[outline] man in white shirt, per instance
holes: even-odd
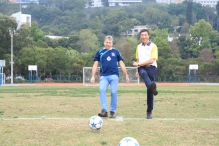
[[[154,95],[156,96],[158,93],[156,89],[156,85],[155,80],[156,74],[157,64],[156,60],[158,60],[158,50],[156,45],[149,40],[150,35],[148,30],[146,29],[144,29],[140,31],[140,38],[142,42],[142,43],[137,46],[136,53],[136,57],[137,61],[132,63],[134,64],[133,65],[137,67],[136,73],[136,77],[140,77],[139,76],[143,79],[147,89],[147,119],[152,119],[152,114],[154,99]]]

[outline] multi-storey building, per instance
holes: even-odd
[[[101,0],[91,0],[91,7],[103,7]]]
[[[138,3],[142,3],[142,0],[108,0],[109,6],[127,6],[131,4]]]
[[[103,7],[102,1],[100,0],[87,0],[89,1],[85,4],[85,8],[94,7]]]
[[[206,6],[215,7],[219,1],[219,0],[193,0],[193,2],[195,2],[199,3],[203,6]]]
[[[16,20],[18,25],[17,28],[18,29],[22,26],[20,25],[27,24],[30,26],[31,26],[31,15],[25,14],[20,13],[22,12],[18,12],[11,15],[12,18],[13,16]]]
[[[182,3],[184,1],[182,0],[156,0],[157,3],[166,3],[164,4],[176,3],[177,4],[178,3]]]
[[[207,6],[214,7],[216,6],[219,0],[189,0],[193,2],[199,3],[203,6]],[[159,3],[166,3],[164,4],[177,3],[175,4],[180,3],[181,3],[185,0],[156,0],[158,4]]]

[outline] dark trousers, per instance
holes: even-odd
[[[154,80],[155,82],[156,72],[156,67],[152,66],[150,67],[142,67],[138,68],[138,72],[140,77],[143,79],[147,89],[147,112],[151,112],[153,110],[154,96],[153,94],[150,90],[151,85]]]

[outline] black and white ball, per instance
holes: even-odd
[[[131,137],[127,137],[123,138],[119,143],[118,146],[140,146],[137,140]]]
[[[97,116],[92,116],[89,120],[88,125],[89,123],[90,128],[94,130],[100,130],[101,129],[103,125],[103,121],[101,117]]]

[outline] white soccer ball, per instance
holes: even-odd
[[[119,143],[118,146],[140,146],[137,140],[131,137],[127,137],[123,138]]]
[[[101,117],[97,116],[93,116],[89,119],[88,123],[91,129],[98,130],[100,130],[103,125],[103,121]]]

